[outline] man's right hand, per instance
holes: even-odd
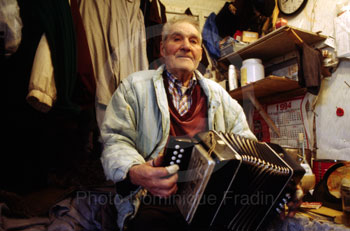
[[[157,160],[163,157],[155,158],[155,161],[149,161],[143,164],[132,166],[129,170],[129,176],[131,183],[142,186],[146,189],[153,195],[161,197],[167,197],[171,195],[176,193],[177,189],[177,185],[178,175],[177,173],[169,176],[168,170],[164,167],[157,167],[159,160]],[[152,166],[152,163],[156,163],[156,166]]]

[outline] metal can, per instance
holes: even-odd
[[[315,174],[316,178],[316,184],[317,184],[322,180],[324,175],[331,166],[338,163],[344,162],[343,160],[325,159],[318,159],[316,160],[314,159],[312,164],[313,168],[313,173]]]

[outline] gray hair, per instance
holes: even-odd
[[[199,33],[200,37],[200,41],[202,41],[202,36],[201,34],[199,22],[197,20],[190,16],[184,15],[186,16],[182,16],[174,18],[166,22],[163,26],[161,36],[162,34],[162,42],[165,42],[170,32],[171,28],[174,24],[184,22],[188,23],[192,25],[196,28]]]

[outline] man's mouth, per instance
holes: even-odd
[[[178,58],[182,58],[191,59],[192,61],[192,57],[188,56],[184,56],[180,55],[176,57]]]

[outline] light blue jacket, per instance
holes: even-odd
[[[142,164],[146,160],[154,158],[163,150],[168,139],[170,128],[170,115],[168,107],[168,103],[162,75],[164,69],[164,65],[155,70],[149,70],[137,72],[132,74],[127,78],[123,80],[113,95],[106,110],[105,117],[101,130],[101,134],[104,144],[104,148],[101,159],[105,174],[107,179],[117,182],[125,179],[130,167],[137,164]],[[220,85],[213,81],[205,78],[196,70],[196,75],[200,85],[208,99],[208,123],[209,130],[212,130],[235,133],[248,138],[256,139],[250,130],[243,110],[239,104]],[[116,196],[115,201],[118,212],[118,224],[120,228],[124,225],[125,218],[136,213],[140,202],[137,198],[146,191],[144,190],[137,190],[133,195],[123,198],[119,195]]]

